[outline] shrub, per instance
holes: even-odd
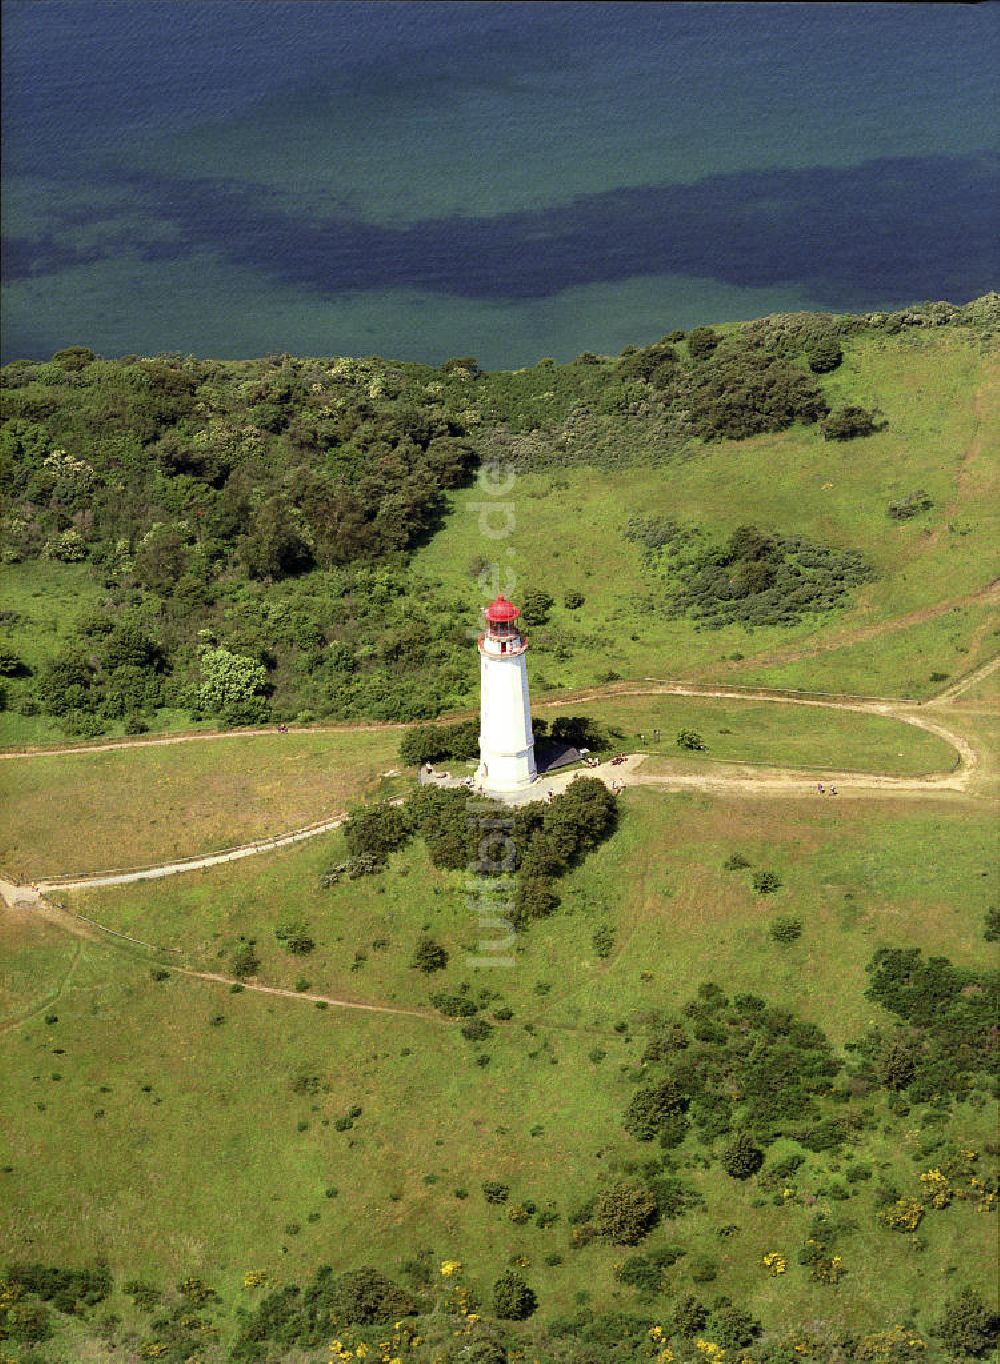
[[[967,1288],[948,1301],[941,1316],[933,1328],[933,1334],[940,1339],[954,1356],[980,1358],[984,1356],[995,1347],[1000,1331],[1000,1316],[987,1305],[979,1295]]]
[[[275,937],[284,949],[294,955],[308,955],[315,949],[315,942],[308,931],[307,925],[302,920],[290,920],[278,926],[275,930]]]
[[[843,441],[870,435],[877,429],[878,412],[860,407],[848,405],[832,411],[820,422],[820,429],[825,440]]]
[[[765,870],[754,873],[751,878],[752,889],[759,895],[767,895],[775,893],[780,887],[782,883],[777,873],[769,870]]]
[[[887,515],[894,520],[903,521],[910,519],[932,508],[934,504],[932,499],[925,489],[919,488],[911,491],[899,499],[889,503],[887,509]]]
[[[430,937],[423,936],[418,939],[410,964],[412,968],[418,969],[426,974],[430,974],[443,969],[447,966],[449,955],[445,948]]]
[[[509,1196],[509,1185],[496,1181],[484,1181],[482,1189],[485,1200],[488,1204],[496,1205],[506,1202]]]
[[[721,338],[711,327],[701,326],[693,329],[688,333],[687,340],[689,353],[695,360],[703,360],[712,355],[720,344]]]
[[[615,1273],[619,1281],[637,1289],[641,1297],[651,1298],[659,1292],[663,1283],[663,1267],[644,1255],[636,1254],[628,1256],[617,1266]]]
[[[478,1013],[480,1007],[465,994],[454,994],[443,990],[430,994],[430,1003],[444,1016],[454,1018],[464,1017],[469,1018]]]
[[[757,1146],[749,1134],[739,1134],[735,1139],[724,1151],[722,1157],[722,1165],[727,1174],[736,1179],[744,1180],[754,1175],[760,1170],[764,1160],[764,1152]]]
[[[581,608],[585,603],[586,598],[583,594],[577,591],[568,591],[564,597],[564,607],[569,610],[576,610]]]
[[[256,975],[260,967],[260,961],[255,951],[255,940],[251,939],[237,945],[230,959],[230,973],[239,979],[245,979]]]
[[[410,835],[411,827],[405,810],[386,801],[382,801],[372,805],[358,808],[352,811],[344,826],[345,839],[349,853],[355,857],[371,856],[379,865],[384,864],[390,853],[404,845]]]
[[[609,958],[614,948],[616,936],[614,926],[607,924],[602,924],[597,927],[592,936],[592,944],[596,955],[602,959]]]
[[[692,730],[683,729],[677,734],[676,744],[684,750],[699,751],[706,751],[706,746],[701,737],[698,733]]]
[[[652,1228],[658,1219],[659,1211],[655,1196],[648,1188],[634,1183],[621,1182],[606,1190],[597,1197],[594,1206],[594,1224],[598,1233],[616,1244],[625,1245],[636,1245]]]
[[[326,1296],[328,1305],[344,1323],[351,1325],[366,1325],[395,1319],[413,1312],[415,1304],[404,1290],[375,1268],[363,1267],[339,1275],[332,1282]]]
[[[553,596],[543,589],[528,589],[522,598],[521,618],[525,624],[532,626],[542,625],[548,620],[549,612],[554,602]]]
[[[687,1100],[674,1080],[668,1079],[655,1086],[645,1086],[636,1090],[626,1110],[623,1120],[624,1129],[641,1141],[650,1141],[656,1136],[667,1117],[682,1113],[687,1106]]]
[[[494,1315],[503,1320],[523,1320],[531,1316],[537,1308],[537,1297],[522,1277],[515,1272],[508,1270],[494,1283],[492,1299]]]
[[[494,1030],[489,1022],[481,1018],[474,1018],[460,1028],[462,1035],[466,1040],[479,1042],[487,1040],[492,1034]]]
[[[723,869],[730,871],[745,869],[751,866],[750,862],[742,853],[736,852],[729,856],[723,864]]]
[[[839,367],[843,359],[843,352],[837,339],[833,336],[818,339],[809,350],[806,356],[807,362],[811,371],[818,374],[831,372]]]
[[[521,927],[530,920],[548,918],[560,905],[560,898],[553,885],[552,881],[541,876],[524,876],[519,879],[515,896],[513,917],[516,924]]]
[[[778,944],[789,944],[801,937],[803,929],[802,920],[792,917],[777,917],[770,925],[769,932],[772,939]]]
[[[741,1349],[751,1345],[762,1329],[761,1323],[748,1312],[729,1302],[723,1302],[713,1308],[708,1324],[707,1334],[724,1349]]]
[[[670,1316],[670,1326],[681,1336],[689,1338],[698,1334],[705,1326],[708,1320],[708,1310],[694,1295],[689,1295],[677,1302]]]

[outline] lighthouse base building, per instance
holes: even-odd
[[[517,627],[518,609],[501,595],[483,610],[486,627],[478,642],[481,661],[480,763],[475,782],[485,792],[500,795],[521,791],[529,787],[537,778],[526,666],[527,641]]]

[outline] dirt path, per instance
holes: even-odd
[[[911,798],[970,792],[980,760],[973,745],[961,734],[927,715],[927,706],[918,709],[892,698],[837,699],[813,695],[790,695],[765,688],[709,687],[704,685],[649,679],[646,685],[620,684],[572,694],[573,702],[629,696],[684,696],[802,706],[885,716],[938,735],[956,751],[954,770],[922,777],[891,777],[870,773],[817,770],[815,776],[788,769],[721,763],[706,773],[637,771],[648,755],[635,753],[624,765],[603,764],[591,773],[610,785],[654,785],[669,789],[701,790],[713,794],[807,795],[815,789],[816,778],[837,787],[838,794],[850,796],[889,796]],[[176,859],[164,864],[44,879],[34,883],[43,892],[123,885],[201,870],[280,849],[332,831],[344,823],[342,814],[309,826],[214,853]],[[944,701],[1000,664],[996,659],[938,698]],[[563,791],[576,774],[571,772],[544,779],[545,790]],[[543,707],[568,704],[564,698],[541,703]],[[186,742],[218,736],[187,736]],[[111,747],[126,748],[133,745],[124,742]],[[142,743],[177,742],[172,739]]]
[[[932,701],[926,704],[936,706],[951,701],[973,687],[1000,668],[1000,655],[979,667],[965,677],[956,682],[937,695]]]
[[[85,942],[99,942],[120,947],[123,940],[158,953],[178,950],[149,944],[107,928],[93,920],[81,916],[48,899],[37,886],[21,886],[0,879],[0,902],[13,913],[26,913],[52,924],[79,939],[77,950],[58,988],[43,1001],[20,1015],[0,1022],[0,1032],[13,1028],[48,1009],[61,997],[75,972]],[[312,991],[297,991],[234,978],[220,973],[203,971],[170,961],[163,966],[172,973],[232,988],[238,985],[245,991],[320,1004],[341,1009],[411,1017],[440,1024],[449,1024],[453,1021],[431,1011],[346,999]]]
[[[995,580],[985,587],[966,595],[920,608],[885,621],[845,628],[842,632],[828,635],[823,641],[810,645],[780,647],[765,655],[748,658],[732,666],[735,673],[800,661],[819,656],[825,653],[883,637],[926,622],[948,613],[956,608],[969,605],[1000,604],[1000,580]]]

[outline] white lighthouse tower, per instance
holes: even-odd
[[[478,642],[481,659],[481,695],[480,762],[476,781],[486,791],[501,794],[522,790],[535,781],[537,774],[534,753],[526,663],[527,642],[516,625],[519,609],[501,595],[483,610],[486,627]]]

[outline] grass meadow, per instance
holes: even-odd
[[[629,791],[618,833],[563,880],[560,911],[522,936],[514,968],[484,974],[465,963],[478,934],[464,901],[464,876],[434,871],[419,844],[394,855],[385,874],[321,890],[319,872],[341,854],[341,835],[243,863],[156,883],[61,897],[109,925],[179,949],[187,963],[218,969],[240,934],[257,937],[263,981],[405,1005],[425,1005],[430,988],[489,985],[515,1013],[480,1047],[445,1020],[352,1013],[169,974],[155,981],[156,957],[102,941],[82,943],[30,918],[7,930],[4,1015],[23,1020],[4,1037],[11,1065],[0,1102],[9,1143],[0,1236],[8,1255],[74,1262],[105,1251],[119,1275],[169,1282],[199,1273],[232,1302],[245,1301],[241,1275],[259,1267],[279,1281],[304,1277],[317,1263],[377,1263],[393,1273],[423,1248],[465,1262],[470,1282],[484,1290],[511,1256],[524,1257],[545,1318],[578,1306],[635,1308],[635,1294],[613,1277],[623,1252],[599,1243],[572,1250],[565,1215],[623,1160],[649,1154],[619,1126],[650,1006],[679,1007],[705,979],[756,992],[820,1024],[837,1045],[857,1036],[880,1010],[863,999],[865,964],[879,944],[914,945],[968,964],[982,958],[982,917],[993,893],[989,811],[977,805],[734,801]],[[811,1154],[795,1182],[813,1204],[772,1202],[696,1163],[683,1171],[708,1206],[662,1226],[645,1246],[670,1242],[689,1252],[671,1271],[670,1297],[703,1290],[690,1277],[697,1254],[719,1263],[710,1294],[726,1293],[778,1328],[817,1313],[855,1329],[933,1315],[953,1273],[988,1289],[992,1220],[961,1204],[925,1218],[926,1250],[920,1255],[876,1224],[869,1185],[854,1185],[847,1204],[831,1202],[842,1158]],[[875,1125],[850,1150],[907,1190],[916,1185],[924,1130],[919,1112],[908,1127],[877,1108]],[[858,1223],[842,1245],[849,1274],[836,1289],[814,1285],[793,1258],[814,1212],[827,1208]],[[508,1181],[513,1201],[529,1198],[562,1214],[555,1226],[516,1225],[481,1197],[483,1179]],[[428,979],[407,964],[420,932],[429,930],[452,954],[447,969]],[[991,1137],[989,1113],[963,1105],[947,1133],[978,1151]],[[307,921],[317,946],[308,957],[288,957],[272,931],[289,914]],[[723,869],[732,851],[781,875],[781,890],[765,899],[752,893],[748,871]],[[800,941],[781,947],[766,932],[773,915],[794,913],[805,926]],[[760,1266],[764,1253],[787,1252],[790,1272],[776,1281]],[[616,930],[610,957],[596,956],[592,932],[606,922]],[[356,1104],[363,1112],[341,1132],[335,1121]],[[315,1093],[295,1093],[294,1080],[316,1076]]]
[[[983,589],[997,573],[995,417],[1000,409],[1000,364],[956,334],[923,333],[902,338],[867,338],[847,343],[843,367],[823,380],[829,401],[874,403],[885,413],[886,428],[865,440],[825,443],[815,428],[805,427],[743,441],[692,446],[685,456],[658,468],[634,467],[625,472],[578,466],[521,475],[508,497],[517,525],[502,547],[507,557],[503,587],[511,595],[541,585],[557,599],[546,632],[553,644],[536,648],[535,676],[550,687],[590,685],[611,670],[624,677],[733,678],[823,690],[926,697],[941,687],[930,674],[960,672],[996,652],[996,642],[976,638],[983,621],[975,607],[937,622],[911,646],[892,634],[851,649],[851,633]],[[623,533],[630,516],[668,517],[723,534],[752,519],[763,528],[862,551],[877,570],[876,580],[855,590],[849,608],[788,627],[702,629],[690,620],[668,620],[656,607],[664,588]],[[447,525],[416,555],[415,568],[453,593],[466,590],[487,547],[479,522],[483,493],[477,488],[455,493]],[[935,499],[930,513],[897,524],[886,515],[888,503],[921,486]],[[772,655],[821,647],[824,651],[790,665],[772,664]],[[567,611],[561,603],[569,590],[586,596],[582,609]],[[826,650],[843,637],[844,652]]]
[[[35,878],[139,866],[219,849],[297,828],[340,813],[351,801],[368,797],[393,783],[384,776],[398,764],[399,729],[235,735],[210,741],[19,759],[0,761],[0,798],[6,809],[0,864],[10,875]],[[955,752],[940,738],[887,717],[796,705],[663,696],[624,697],[582,702],[578,708],[615,733],[624,747],[664,756],[679,768],[699,770],[717,761],[877,771],[902,775],[949,769]],[[687,754],[675,745],[680,729],[696,729],[708,745],[704,753]],[[549,719],[556,713],[547,705],[538,712]]]

